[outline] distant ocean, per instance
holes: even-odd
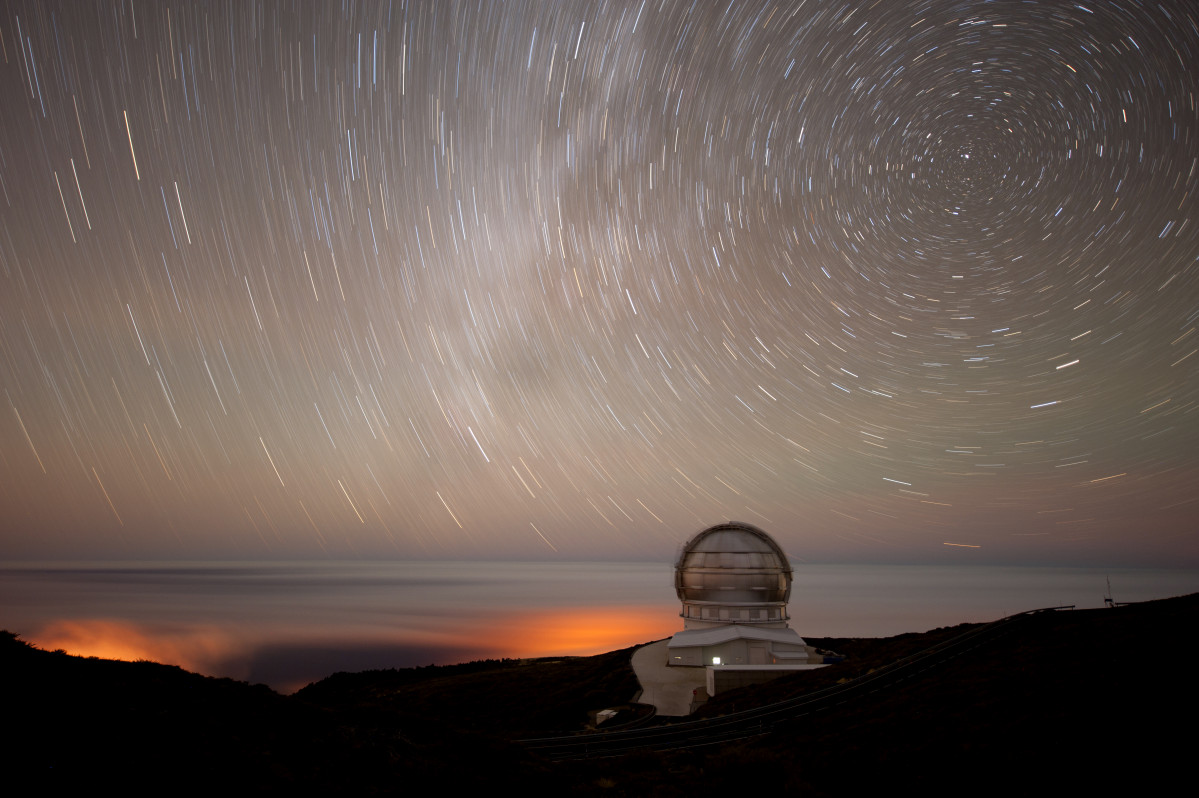
[[[666,637],[681,628],[671,566],[663,563],[289,562],[55,563],[0,565],[0,626],[43,648],[84,655],[165,662],[207,674],[265,683],[285,693],[337,671],[450,663],[485,658],[594,654]],[[797,564],[790,608],[793,628],[806,637],[873,637],[994,619],[1020,611],[1049,606],[1102,607],[1109,583],[1116,602],[1144,601],[1199,591],[1199,570],[1182,570]]]

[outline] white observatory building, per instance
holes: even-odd
[[[822,660],[789,625],[788,603],[792,584],[792,570],[786,555],[770,535],[747,523],[733,522],[714,525],[693,536],[684,547],[675,566],[675,588],[681,603],[685,629],[673,635],[667,646],[667,665],[715,668],[726,673],[723,685],[710,684],[710,692],[731,686],[730,679],[739,684],[755,682],[793,670],[807,669]]]

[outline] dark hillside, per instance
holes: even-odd
[[[510,783],[526,794],[574,792],[610,795],[689,795],[740,790],[749,775],[756,789],[842,796],[873,792],[1003,794],[1157,791],[1188,778],[1199,692],[1194,676],[1199,595],[1110,609],[1045,613],[1013,622],[1004,634],[896,682],[798,718],[753,739],[681,752],[643,753],[590,762],[551,763],[512,741],[552,729],[579,730],[592,710],[626,703],[636,689],[627,649],[594,657],[469,663],[463,665],[334,675],[289,697],[240,682],[196,675],[171,666],[90,659],[37,650],[7,633],[0,635],[1,696],[11,740],[4,749],[10,784],[95,790],[100,784],[175,794],[310,792],[350,795],[399,794],[438,784],[482,793]],[[801,695],[885,665],[971,628],[965,626],[875,640],[813,640],[848,657],[844,664],[719,696],[704,711],[716,715]]]
[[[753,766],[759,786],[816,795],[853,795],[902,788],[903,793],[995,795],[1169,792],[1193,776],[1194,719],[1199,707],[1199,686],[1194,677],[1197,646],[1192,630],[1199,628],[1199,595],[1109,609],[1055,612],[1027,618],[1007,635],[887,689],[796,721],[767,735],[738,744],[681,753],[654,754],[572,766],[580,787],[606,794],[685,794],[700,790],[732,790]],[[710,702],[708,714],[806,692],[803,675],[740,691]],[[809,682],[820,687],[837,671],[829,667]],[[836,644],[848,651],[848,640]]]
[[[148,661],[126,662],[77,657],[36,649],[5,631],[0,634],[0,656],[5,724],[11,735],[4,747],[7,777],[56,792],[72,788],[93,790],[100,785],[120,785],[138,792],[200,794],[209,792],[281,790],[299,786],[370,793],[372,785],[385,783],[398,758],[420,761],[415,752],[395,746],[364,745],[344,732],[329,713],[277,694],[264,686],[212,678]]]
[[[539,733],[582,729],[588,722],[588,712],[629,701],[639,687],[629,661],[636,646],[591,657],[548,658],[529,660],[491,660],[460,665],[336,674],[296,692],[297,699],[331,709],[382,712],[421,718],[438,718],[447,725],[513,738]]]

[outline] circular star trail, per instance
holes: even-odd
[[[7,3],[0,18],[0,379],[0,505],[10,557],[665,557],[697,529],[730,518],[762,525],[798,558],[981,562],[1175,562],[1195,559],[1199,283],[1195,193],[1199,186],[1199,16],[1187,2],[664,3]]]

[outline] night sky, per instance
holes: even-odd
[[[1192,2],[634,2],[3,3],[0,18],[0,555],[9,558],[357,557],[671,559],[681,542],[704,526],[733,518],[762,526],[798,560],[1199,564],[1199,222],[1199,12]]]

